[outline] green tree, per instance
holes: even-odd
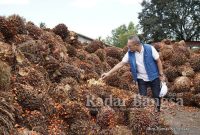
[[[39,25],[41,29],[42,27],[42,29],[46,28],[46,24],[43,22],[42,21]]]
[[[130,35],[137,34],[137,30],[136,27],[135,27],[133,22],[130,22],[128,26],[127,26],[124,24],[113,30],[112,29],[111,36],[108,36],[105,41],[108,44],[123,48],[126,44],[127,43],[127,39]]]
[[[175,40],[184,40],[188,41],[195,40],[199,40],[200,34],[200,1],[198,0],[164,0],[166,1],[160,0],[152,0],[148,1],[144,0],[141,4],[143,8],[141,13],[140,11],[138,18],[139,18],[140,27],[142,31],[146,41],[159,41],[163,39],[164,38],[169,38]]]

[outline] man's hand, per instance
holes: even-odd
[[[109,76],[110,76],[110,73],[108,71],[107,73],[103,73],[101,76],[102,79],[104,79]]]
[[[161,82],[167,81],[166,80],[166,78],[164,74],[162,75],[160,75],[159,78]]]

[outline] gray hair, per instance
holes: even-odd
[[[141,43],[139,37],[137,35],[133,35],[128,38],[128,39],[133,41],[139,44]]]

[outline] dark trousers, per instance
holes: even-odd
[[[152,81],[144,81],[143,79],[139,79],[137,80],[138,82],[139,94],[145,96],[147,96],[147,88],[150,87],[151,87],[153,98],[154,98],[156,102],[156,106],[158,110],[159,111],[160,111],[161,99],[159,96],[161,88],[160,87],[160,80],[161,79],[157,78]]]

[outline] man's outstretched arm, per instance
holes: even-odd
[[[109,72],[105,73],[103,73],[101,77],[103,78],[101,79],[104,79],[109,76],[113,73],[120,69],[122,67],[127,63],[122,61],[120,62],[112,68]]]

